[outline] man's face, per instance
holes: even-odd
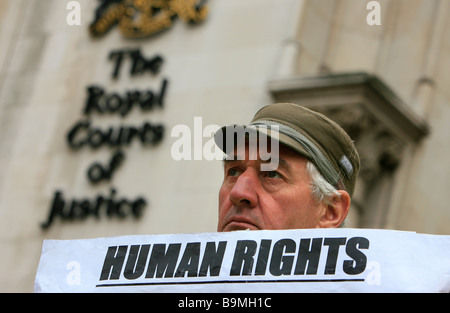
[[[259,158],[259,153],[250,158],[249,154],[255,149],[249,149],[247,144],[245,151],[245,160],[239,160],[238,155],[232,160],[224,160],[224,179],[219,194],[219,214],[218,231],[277,229],[317,228],[319,220],[321,204],[317,204],[312,195],[310,186],[311,180],[306,169],[307,160],[283,145],[279,145],[279,153],[278,166],[269,171],[261,171],[261,164],[266,163]]]

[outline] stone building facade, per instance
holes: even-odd
[[[217,195],[222,179],[222,162],[207,157],[212,131],[220,125],[249,122],[258,108],[276,101],[297,102],[327,114],[348,130],[361,153],[362,169],[347,226],[406,230],[436,234],[450,234],[450,211],[444,196],[450,187],[450,104],[449,85],[450,37],[446,31],[449,27],[450,2],[445,0],[388,0],[372,1],[350,0],[222,0],[122,1],[0,0],[0,235],[1,259],[0,292],[31,291],[43,239],[71,239],[140,234],[214,232],[217,224]],[[182,134],[190,137],[191,144],[181,157],[175,156]]]

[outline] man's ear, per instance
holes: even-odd
[[[339,196],[334,196],[329,203],[325,205],[325,208],[321,217],[318,224],[319,228],[338,228],[344,221],[348,213],[350,207],[351,199],[349,195],[346,191],[342,190],[338,190]]]

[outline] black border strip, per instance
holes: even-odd
[[[156,282],[134,283],[127,283],[105,284],[100,284],[96,285],[97,288],[102,287],[110,287],[133,286],[140,286],[163,285],[178,285],[211,284],[222,284],[257,283],[302,283],[325,282],[364,282],[366,279],[303,279],[301,280],[233,280],[211,281],[196,281],[188,282],[190,281],[176,282]]]

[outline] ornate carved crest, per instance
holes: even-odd
[[[89,29],[92,36],[96,37],[100,37],[104,35],[116,25],[123,35],[128,38],[144,38],[156,34],[172,27],[177,17],[188,23],[195,24],[204,21],[208,14],[208,8],[205,4],[206,0],[100,0],[101,2],[96,10],[95,18]]]

